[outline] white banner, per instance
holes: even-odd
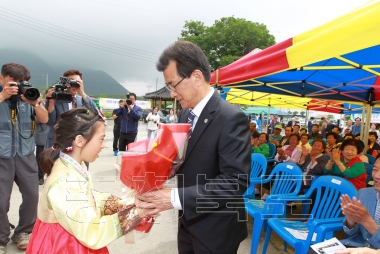
[[[99,105],[103,110],[106,109],[115,109],[119,107],[118,102],[119,104],[120,99],[106,98],[99,98]],[[143,109],[146,109],[151,108],[151,102],[149,101],[136,101],[136,105],[137,105]]]

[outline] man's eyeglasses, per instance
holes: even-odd
[[[167,83],[165,87],[170,91],[176,91],[176,86],[177,86],[187,77],[182,78],[178,83],[177,83],[173,86],[167,85]]]

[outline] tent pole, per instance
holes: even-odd
[[[174,111],[174,115],[176,115],[176,98],[174,98],[174,105],[173,109]]]
[[[268,132],[268,128],[270,115],[270,97],[269,99],[268,109],[267,116],[267,121],[265,127],[266,125],[266,129],[265,133],[269,134],[268,135],[270,134],[266,132]]]
[[[367,109],[367,104],[363,103],[362,112],[361,122],[360,135],[360,139],[365,143],[363,138],[364,130],[363,132],[364,128],[364,125],[365,121],[364,121],[367,111],[366,113]]]
[[[373,108],[371,104],[367,104],[366,109],[367,109],[366,116],[366,120],[364,125],[363,120],[362,121],[361,131],[363,131],[362,141],[363,141],[365,145],[363,153],[366,153],[368,144],[369,129],[371,118],[372,112],[372,108]]]

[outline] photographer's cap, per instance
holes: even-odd
[[[276,126],[273,128],[278,129],[282,130],[282,125],[280,124],[276,125],[274,125]]]

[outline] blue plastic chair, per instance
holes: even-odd
[[[273,180],[274,182],[271,188],[271,194],[266,199],[266,201],[250,199],[246,200],[245,207],[248,214],[253,217],[254,223],[252,233],[251,253],[256,253],[258,246],[263,224],[265,229],[267,219],[273,217],[275,208],[278,204],[277,202],[273,202],[272,197],[282,196],[283,197],[289,197],[298,195],[302,184],[302,170],[297,165],[289,163],[280,163],[275,166],[270,175],[266,179],[265,176],[251,180],[250,187],[253,188],[255,184],[259,184],[266,183]],[[286,204],[279,204],[282,208],[278,210],[281,218],[286,215]]]
[[[363,162],[365,166],[366,170],[367,179],[366,180],[366,184],[368,187],[372,187],[373,186],[368,183],[374,179],[372,177],[373,165],[368,163]]]
[[[264,174],[265,174],[267,166],[267,161],[265,156],[259,153],[253,153],[251,156],[251,164],[250,181],[252,182],[253,179],[256,179]],[[250,185],[246,191],[243,195],[243,197],[248,198],[255,198],[255,196],[254,189],[255,191],[254,185],[250,184]]]
[[[274,230],[284,241],[284,250],[287,251],[287,244],[290,244],[295,250],[295,254],[307,253],[310,245],[324,241],[327,233],[330,237],[332,231],[342,230],[343,226],[342,224],[344,217],[341,217],[340,197],[344,194],[346,194],[352,198],[356,195],[356,189],[351,183],[344,179],[336,176],[320,176],[312,184],[306,194],[299,196],[292,200],[310,200],[314,191],[316,192],[316,198],[310,215],[306,223],[302,220],[287,220],[275,218],[269,218],[266,236],[264,242],[262,253],[266,253],[272,230]],[[308,231],[306,240],[298,239],[285,229],[287,228]],[[280,202],[285,202],[290,200],[284,200],[280,197],[275,201]],[[314,233],[317,233],[316,239],[312,239]]]
[[[370,154],[363,154],[368,158],[369,164],[370,164],[374,165],[376,160],[376,158]]]
[[[269,142],[267,142],[267,143],[269,147],[269,157],[267,157],[267,162],[275,162],[274,158],[276,154],[277,150],[275,145],[273,143]]]

